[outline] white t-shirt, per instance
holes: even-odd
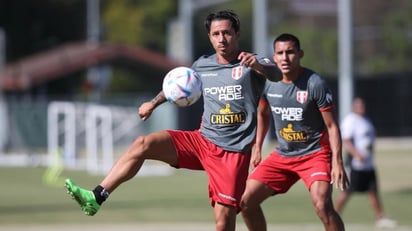
[[[351,139],[354,146],[358,151],[361,155],[365,157],[365,161],[361,162],[353,158],[351,164],[352,169],[359,170],[369,170],[374,169],[373,152],[373,145],[375,141],[375,129],[373,125],[369,119],[365,117],[359,115],[352,112],[344,118],[341,124],[341,134],[343,139]]]

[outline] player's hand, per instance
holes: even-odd
[[[261,75],[266,76],[264,69],[262,65],[257,59],[255,55],[256,54],[245,52],[241,52],[238,57],[238,58],[240,61],[240,65],[243,65],[249,68],[251,68]]]
[[[238,57],[238,58],[240,61],[240,65],[246,65],[244,66],[252,68],[254,69],[258,68],[259,69],[261,67],[260,64],[257,59],[255,55],[256,54],[245,52],[241,52]]]
[[[357,155],[353,158],[362,163],[366,161],[366,158],[360,154]]]
[[[335,184],[336,188],[341,190],[342,191],[346,190],[349,184],[349,181],[347,177],[346,173],[342,164],[332,164],[331,177],[332,177],[331,184]]]
[[[145,121],[150,117],[152,113],[155,108],[155,106],[152,102],[148,101],[150,102],[146,102],[141,105],[138,110],[139,117],[144,121]]]
[[[262,159],[261,150],[256,148],[255,147],[252,151],[252,153],[250,163],[250,168],[253,169],[260,163]]]

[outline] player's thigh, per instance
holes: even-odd
[[[177,156],[174,144],[172,139],[170,135],[167,131],[158,131],[160,132],[155,132],[140,138],[144,139],[141,142],[144,157],[147,159],[159,160],[173,165],[177,165]]]
[[[242,207],[248,207],[258,205],[260,204],[269,197],[273,195],[274,195],[275,191],[267,185],[262,183],[262,182],[252,179],[248,179],[246,184],[246,188],[242,197],[241,204]]]

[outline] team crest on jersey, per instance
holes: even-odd
[[[240,79],[242,75],[242,70],[243,70],[242,66],[240,66],[232,68],[232,78],[236,80]]]
[[[307,101],[307,97],[308,93],[307,91],[297,91],[296,96],[297,103],[298,102],[302,104],[306,102]]]

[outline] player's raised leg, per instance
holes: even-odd
[[[99,210],[100,206],[119,185],[135,176],[138,172],[146,159],[150,159],[162,161],[176,167],[178,163],[177,155],[171,138],[167,131],[161,131],[145,136],[139,136],[123,155],[121,155],[110,171],[99,185],[95,189],[91,191],[81,188],[73,183],[70,179],[66,180],[65,185],[69,193],[72,197],[80,206],[86,215],[92,216]]]

